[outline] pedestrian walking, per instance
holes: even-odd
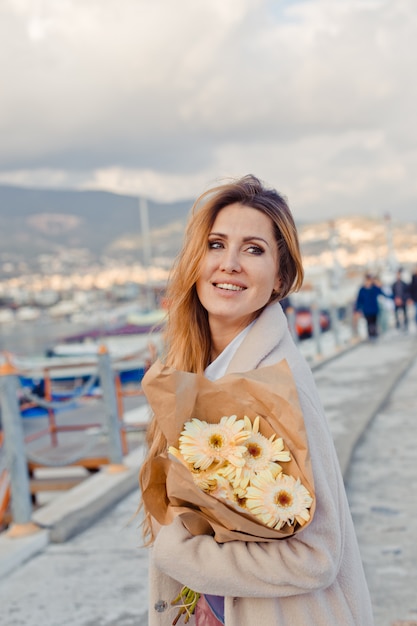
[[[379,311],[380,311],[379,298],[385,295],[380,286],[376,285],[371,274],[367,273],[364,278],[364,281],[358,292],[355,304],[354,310],[357,316],[362,314],[366,320],[368,337],[371,341],[376,339],[378,335],[378,327],[377,323]]]
[[[415,311],[415,322],[417,326],[417,266],[416,266],[413,271],[410,284],[409,287],[409,296],[414,305]]]
[[[392,296],[394,300],[394,305],[396,328],[398,329],[402,328],[406,332],[408,327],[407,302],[409,298],[409,288],[406,282],[402,278],[402,268],[398,268],[396,275],[396,279],[392,285]]]
[[[274,190],[265,187],[252,175],[205,192],[197,201],[186,231],[185,241],[172,273],[168,290],[170,304],[166,328],[164,362],[153,364],[143,380],[145,394],[153,389],[161,404],[159,413],[155,412],[147,435],[148,452],[141,469],[140,480],[143,494],[152,489],[162,497],[143,501],[145,515],[144,533],[152,547],[150,555],[150,626],[170,626],[173,622],[171,600],[185,588],[186,594],[182,607],[190,626],[248,626],[254,624],[273,626],[340,624],[347,626],[371,626],[373,622],[371,604],[343,482],[333,442],[310,369],[291,337],[288,324],[279,301],[301,287],[303,272],[297,232],[292,215],[284,198]],[[304,509],[305,521],[299,514],[294,533],[279,540],[216,540],[216,533],[209,531],[221,521],[204,516],[204,510],[198,509],[205,522],[198,532],[195,523],[197,505],[186,507],[187,501],[174,497],[178,482],[159,481],[164,471],[175,470],[175,460],[167,452],[169,435],[161,426],[168,411],[177,414],[177,391],[184,395],[188,383],[191,394],[196,385],[231,384],[236,377],[246,376],[262,384],[265,398],[280,386],[280,377],[275,377],[275,367],[288,367],[289,381],[302,416],[299,434],[307,436],[302,465],[310,459],[314,481],[315,509],[311,516]],[[282,489],[271,498],[269,509],[275,520],[280,507],[296,511],[298,496]],[[241,489],[239,502],[249,501],[254,494],[244,491],[247,467],[239,461],[235,481]],[[196,456],[208,459],[222,445],[224,433],[209,438],[210,445]],[[223,483],[210,464],[205,477],[207,491]],[[256,458],[269,459],[256,436],[250,448]],[[169,518],[160,515],[173,491]],[[182,383],[168,394],[165,390],[167,380]],[[246,384],[238,388],[244,398],[250,384],[245,377]],[[196,607],[195,613],[188,615],[188,598]],[[266,490],[267,473],[262,473],[259,480]],[[294,425],[287,434],[290,439],[297,436]],[[248,521],[249,509],[242,520],[242,526]],[[264,404],[265,416],[273,408]],[[229,439],[231,454],[237,453]],[[229,532],[240,532],[240,528],[232,527]],[[218,472],[224,465],[216,461]]]

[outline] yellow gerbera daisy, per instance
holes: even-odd
[[[246,507],[266,525],[279,530],[286,524],[293,525],[296,521],[302,526],[311,518],[308,510],[312,503],[312,498],[307,489],[301,484],[300,480],[281,472],[275,477],[271,472],[265,471],[253,477],[251,485],[246,490]]]
[[[259,432],[259,415],[254,419],[253,427],[247,415],[244,417],[245,429],[252,433],[244,443],[246,449],[243,457],[245,463],[234,470],[234,478],[230,477],[236,487],[238,485],[243,489],[247,487],[254,475],[266,470],[270,470],[276,473],[278,469],[281,472],[282,468],[277,461],[286,462],[290,460],[290,453],[284,449],[284,443],[282,438],[277,438],[274,434],[268,439]]]
[[[196,469],[207,469],[214,463],[229,463],[234,466],[238,466],[244,463],[243,456],[246,449],[242,444],[248,437],[250,433],[244,429],[245,424],[242,419],[238,420],[236,415],[222,417],[219,424],[210,424],[205,421],[194,418],[190,421],[185,423],[184,428],[179,439],[179,449],[185,460]]]

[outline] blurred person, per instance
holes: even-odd
[[[402,329],[407,332],[408,326],[407,303],[409,296],[409,288],[406,282],[402,278],[402,268],[398,268],[396,275],[396,279],[392,285],[392,297],[394,301],[394,307],[396,327],[398,329]]]
[[[416,266],[413,271],[410,284],[409,287],[409,296],[410,300],[414,303],[415,311],[415,322],[417,326],[417,266]]]
[[[362,314],[366,321],[368,338],[372,341],[376,339],[378,335],[378,316],[380,308],[378,298],[385,295],[384,294],[381,287],[375,284],[372,274],[367,273],[364,278],[364,281],[358,292],[354,309],[356,315]]]
[[[266,384],[265,371],[286,360],[298,397],[308,441],[307,457],[311,458],[315,492],[316,509],[309,525],[290,537],[268,542],[235,540],[220,543],[210,534],[191,534],[179,515],[164,525],[158,524],[143,500],[145,541],[151,546],[149,626],[171,626],[173,619],[171,602],[184,586],[200,594],[194,615],[187,616],[189,626],[249,626],[255,624],[270,626],[316,625],[373,626],[372,609],[338,459],[310,368],[293,341],[280,301],[301,287],[304,274],[295,223],[285,199],[275,190],[266,188],[256,177],[247,176],[207,191],[196,201],[186,230],[184,243],[172,271],[168,287],[169,307],[167,315],[163,364],[177,374],[192,373],[216,381],[226,375],[256,371],[257,378]],[[155,415],[147,432],[148,452],[139,474],[143,494],[155,478],[152,472],[153,462],[166,458],[168,443]],[[146,395],[146,381],[161,364],[155,364],[144,377],[144,389]],[[157,392],[157,377],[152,379]]]

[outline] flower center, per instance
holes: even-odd
[[[257,444],[253,442],[250,443],[246,445],[247,449],[249,455],[253,458],[257,458],[261,456],[262,452],[262,451],[261,447]]]
[[[291,506],[293,499],[291,495],[288,491],[284,490],[280,490],[275,496],[275,504],[283,508],[287,508],[287,507]]]
[[[217,433],[213,433],[209,438],[209,446],[215,449],[220,449],[223,445],[223,439],[221,435]]]

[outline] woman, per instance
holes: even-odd
[[[314,476],[316,510],[310,525],[292,537],[270,543],[235,541],[219,544],[209,535],[192,536],[178,517],[169,525],[157,528],[148,512],[145,518],[145,533],[151,544],[149,625],[169,625],[173,622],[171,602],[183,584],[202,594],[196,613],[188,624],[223,623],[227,626],[247,626],[255,624],[274,626],[316,625],[371,626],[373,622],[370,601],[337,457],[309,367],[293,342],[279,301],[302,286],[303,272],[296,228],[286,201],[275,191],[267,189],[252,175],[238,181],[218,187],[202,195],[196,204],[187,229],[184,245],[173,271],[168,294],[170,304],[166,335],[165,363],[179,370],[202,373],[213,380],[232,372],[243,372],[277,363],[286,358],[294,378],[307,432]],[[149,452],[141,471],[141,485],[151,459],[166,450],[166,443],[154,420],[148,432]],[[204,621],[208,606],[218,618],[218,622]]]

